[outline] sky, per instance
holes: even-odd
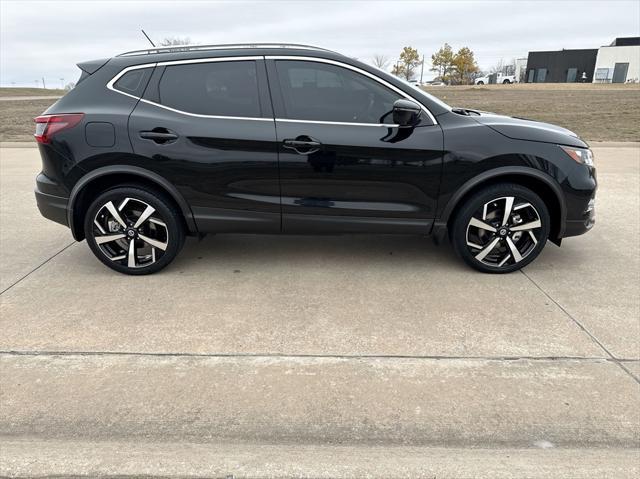
[[[385,55],[393,64],[404,46],[412,46],[425,56],[425,80],[434,76],[429,70],[430,56],[446,42],[456,50],[464,46],[472,49],[481,68],[488,69],[501,60],[524,57],[531,51],[583,48],[597,48],[623,36],[640,36],[640,0],[555,0],[519,1],[515,0],[437,1],[268,1],[100,1],[96,0],[60,1],[0,0],[0,86],[42,86],[43,76],[47,87],[59,87],[80,77],[77,62],[113,56],[125,51],[149,47],[148,43],[140,31],[142,27],[156,43],[166,37],[188,37],[194,44],[280,42],[311,44],[334,50],[369,63],[375,54]]]

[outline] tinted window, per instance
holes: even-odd
[[[152,68],[140,69],[132,70],[126,73],[115,82],[114,88],[120,91],[139,97],[141,97],[152,72]]]
[[[261,113],[258,90],[256,66],[254,61],[229,61],[223,62],[199,63],[167,66],[160,82],[159,93],[161,104],[186,112],[209,115],[251,117],[260,117]]]
[[[536,79],[535,81],[539,83],[542,83],[546,81],[546,79],[547,69],[543,68],[538,68],[540,69],[537,69]]]
[[[366,123],[393,123],[390,113],[394,102],[403,97],[376,81],[349,69],[329,64],[304,61],[277,61],[276,66],[282,91],[286,117],[290,119]]]

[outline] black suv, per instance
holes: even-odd
[[[43,167],[37,178],[36,199],[42,215],[70,227],[75,240],[85,239],[101,262],[122,273],[143,274],[159,271],[177,256],[186,236],[210,233],[282,233],[295,234],[392,233],[430,235],[440,241],[448,234],[456,252],[471,266],[483,272],[502,273],[514,271],[534,260],[549,239],[559,245],[562,238],[582,234],[594,225],[595,172],[591,150],[572,132],[552,125],[461,108],[452,108],[427,93],[383,71],[331,51],[303,45],[218,45],[150,49],[79,64],[82,74],[77,86],[34,121]]]

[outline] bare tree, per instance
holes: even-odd
[[[489,73],[499,73],[504,74],[503,69],[504,71],[505,65],[504,61],[502,58],[497,62],[489,69]]]
[[[504,64],[504,72],[502,72],[506,75],[515,75],[516,71],[516,62],[515,57],[508,62]]]
[[[189,37],[183,37],[185,38],[177,37],[165,37],[160,43],[161,46],[172,46],[187,45],[191,44],[191,41]]]
[[[375,54],[372,59],[372,61],[373,65],[382,70],[386,70],[390,62],[388,57],[385,56],[380,54]]]

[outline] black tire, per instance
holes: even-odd
[[[484,85],[484,82],[483,81],[479,81],[475,84],[478,85]]]
[[[482,272],[499,274],[512,272],[520,269],[533,261],[540,253],[544,247],[548,238],[550,229],[550,218],[547,206],[539,196],[528,188],[513,183],[503,183],[490,186],[475,193],[462,204],[454,217],[450,231],[450,239],[456,253],[470,266]],[[505,224],[505,212],[509,206],[511,200],[511,211]]]
[[[509,84],[511,83],[510,80],[506,79],[503,81],[503,84]]]
[[[166,267],[177,255],[184,244],[185,234],[180,211],[161,191],[138,185],[123,185],[106,191],[97,197],[88,208],[84,220],[84,231],[88,245],[97,258],[108,267],[121,273],[132,275],[142,275],[154,273]],[[136,223],[147,210],[147,206],[154,210],[136,227]],[[111,212],[114,206],[119,220]]]

